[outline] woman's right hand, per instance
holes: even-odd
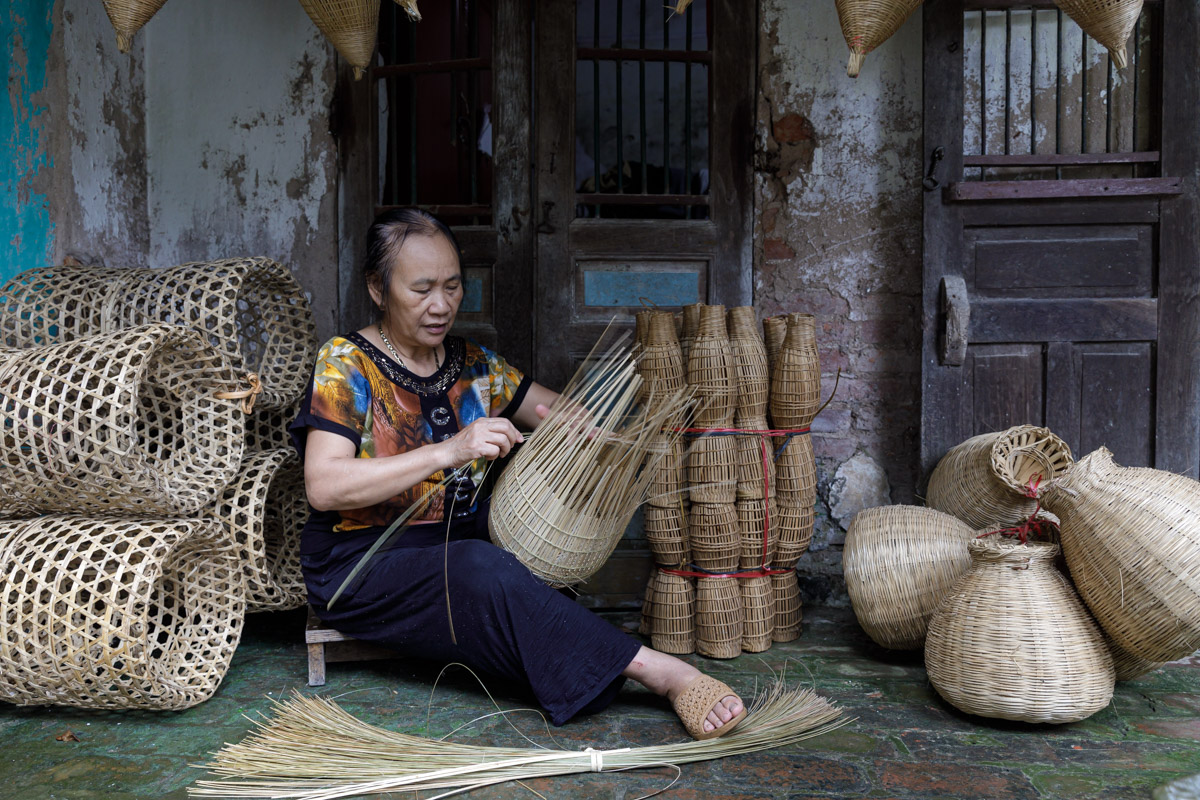
[[[514,445],[524,441],[523,437],[509,419],[501,417],[484,417],[476,420],[445,442],[449,451],[450,467],[455,469],[479,458],[493,460],[507,455]]]

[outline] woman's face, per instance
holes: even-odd
[[[387,297],[383,296],[381,286],[376,282],[368,286],[376,305],[383,305],[384,323],[390,337],[409,347],[435,347],[443,341],[454,321],[463,293],[461,270],[456,250],[450,241],[441,233],[433,235],[410,235],[392,262]]]

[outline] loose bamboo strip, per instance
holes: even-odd
[[[743,632],[743,614],[741,606],[741,595],[737,579],[724,577],[707,577],[697,579],[696,590],[696,652],[707,657],[727,659],[740,655]]]

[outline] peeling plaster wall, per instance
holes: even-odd
[[[764,316],[797,310],[817,314],[824,397],[832,391],[837,370],[843,371],[835,398],[813,423],[814,448],[818,462],[817,528],[811,549],[798,566],[804,594],[809,601],[847,603],[840,565],[844,528],[829,512],[832,501],[857,474],[887,475],[881,491],[894,502],[912,502],[917,470],[920,404],[922,57],[920,12],[909,19],[897,34],[869,55],[857,80],[845,76],[847,52],[833,3],[762,0],[760,17],[758,138],[756,148],[755,302]],[[878,463],[884,471],[838,470],[857,454]]]

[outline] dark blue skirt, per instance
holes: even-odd
[[[351,534],[328,551],[304,554],[302,564],[310,602],[319,618],[342,633],[388,647],[402,655],[441,663],[462,662],[480,673],[528,686],[555,725],[562,725],[576,714],[597,712],[611,703],[625,679],[621,674],[640,648],[638,641],[533,576],[514,556],[487,541],[486,505],[474,516],[453,521],[448,545],[445,524],[412,526],[376,555],[330,610],[325,605],[381,531]]]

